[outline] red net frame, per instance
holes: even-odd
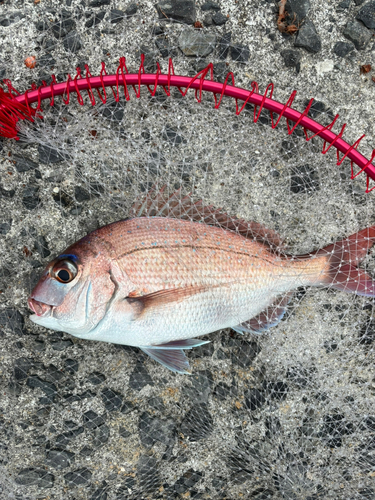
[[[351,160],[351,180],[357,177],[363,172],[366,176],[366,194],[375,188],[370,186],[370,178],[375,181],[375,167],[372,163],[375,157],[375,148],[369,160],[358,151],[358,146],[365,136],[364,134],[351,145],[342,138],[347,123],[343,124],[338,134],[331,131],[339,116],[338,113],[329,124],[325,126],[307,116],[314,100],[312,98],[302,113],[291,107],[297,92],[293,91],[285,104],[272,99],[274,85],[270,83],[263,94],[259,93],[259,85],[253,80],[250,91],[236,86],[233,72],[229,72],[223,84],[215,81],[212,63],[192,77],[175,75],[172,59],[169,59],[167,74],[162,73],[158,62],[156,73],[146,73],[144,65],[144,57],[142,53],[138,73],[128,73],[125,56],[120,58],[116,73],[108,75],[103,61],[99,76],[92,76],[89,68],[86,64],[84,77],[79,66],[74,77],[69,74],[65,82],[57,83],[55,75],[51,75],[52,83],[48,85],[44,82],[39,88],[35,84],[21,95],[13,86],[10,80],[4,80],[3,84],[7,89],[0,87],[0,136],[18,140],[17,124],[19,120],[28,120],[33,122],[35,116],[41,117],[41,104],[46,99],[50,99],[50,105],[53,106],[55,97],[61,95],[65,105],[69,104],[72,92],[80,105],[84,103],[81,92],[86,91],[93,107],[96,103],[94,89],[103,104],[107,101],[107,87],[111,87],[114,98],[117,103],[120,98],[120,87],[123,87],[123,93],[126,100],[130,100],[129,87],[133,88],[136,99],[140,96],[143,85],[153,97],[160,86],[169,97],[172,86],[176,87],[184,97],[190,89],[194,89],[197,102],[201,102],[203,92],[209,92],[213,94],[216,110],[221,106],[223,96],[233,97],[235,100],[237,116],[243,111],[248,103],[254,105],[253,122],[257,122],[263,109],[269,112],[273,130],[279,124],[282,117],[286,119],[288,134],[292,134],[298,125],[304,129],[306,142],[317,136],[324,140],[321,154],[326,154],[332,146],[336,149],[337,167],[347,158]],[[354,164],[360,170],[354,173]],[[31,106],[37,102],[36,108]]]

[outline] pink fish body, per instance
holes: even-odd
[[[48,265],[29,299],[29,306],[34,312],[30,319],[37,324],[82,338],[136,346],[172,370],[184,373],[188,370],[188,362],[182,350],[206,343],[195,337],[229,327],[241,332],[265,330],[281,320],[293,290],[301,286],[329,286],[363,295],[375,296],[375,285],[370,276],[356,267],[375,241],[375,227],[369,228],[309,256],[291,257],[280,252],[282,242],[274,232],[268,231],[257,224],[230,218],[222,213],[192,202],[188,196],[181,200],[176,194],[166,201],[162,191],[153,190],[142,203],[136,204],[134,212],[145,216],[119,221],[94,231],[68,248]],[[152,216],[168,214],[173,217]],[[174,218],[178,210],[180,218]]]

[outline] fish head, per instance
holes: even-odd
[[[34,323],[54,330],[63,331],[79,337],[83,337],[94,328],[105,315],[108,303],[115,291],[116,286],[112,279],[110,261],[103,251],[91,247],[83,240],[70,247],[47,265],[40,279],[28,298],[28,305],[33,313],[30,318]]]

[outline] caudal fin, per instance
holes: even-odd
[[[375,297],[375,282],[371,276],[365,271],[357,267],[360,262],[364,259],[367,253],[375,242],[375,226],[371,226],[340,241],[334,243],[318,251],[316,255],[319,256],[327,255],[328,259],[329,268],[325,278],[325,284],[339,290],[365,296],[370,296]]]

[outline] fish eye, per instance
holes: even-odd
[[[76,276],[78,271],[76,266],[71,260],[65,259],[57,262],[53,267],[51,272],[51,276],[58,280],[59,282],[64,283],[68,283],[72,281]]]

